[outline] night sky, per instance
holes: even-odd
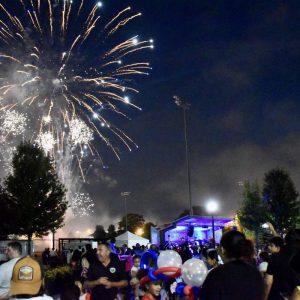
[[[138,32],[142,38],[154,38],[155,49],[144,54],[153,67],[151,75],[137,80],[140,94],[131,99],[143,108],[142,112],[130,109],[126,111],[133,120],[117,119],[117,124],[129,134],[140,148],[128,153],[121,144],[122,154],[120,162],[104,146],[100,145],[108,169],[95,168],[91,171],[86,189],[92,194],[96,204],[94,222],[107,225],[117,220],[124,211],[120,192],[131,191],[131,196],[128,200],[128,211],[142,214],[149,220],[162,224],[170,221],[188,206],[182,111],[174,104],[173,95],[179,95],[191,103],[188,119],[191,169],[192,199],[194,205],[204,205],[208,198],[217,198],[221,205],[219,215],[234,215],[241,197],[242,187],[237,183],[246,180],[261,180],[265,172],[276,166],[287,168],[299,190],[300,110],[300,1],[276,1],[148,0],[135,1],[113,0],[104,2],[103,10],[113,10],[131,5],[134,10],[143,12],[143,16],[130,27],[127,33],[125,29],[120,33],[125,35]]]

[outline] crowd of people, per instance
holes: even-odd
[[[146,284],[141,284],[141,280],[148,272],[147,268],[141,268],[141,259],[146,251],[151,251],[158,254],[162,249],[152,244],[148,249],[137,244],[132,250],[125,245],[120,248],[116,248],[113,240],[110,243],[104,242],[99,243],[97,249],[93,249],[88,243],[84,248],[58,254],[55,250],[46,249],[42,254],[41,263],[29,256],[22,256],[21,245],[17,242],[10,242],[7,247],[6,252],[8,260],[0,266],[0,300],[11,299],[23,299],[46,300],[58,299],[65,300],[110,300],[121,299],[126,300],[187,299],[191,296],[177,295],[176,286],[182,281],[181,277],[166,281],[150,276]],[[258,254],[254,243],[246,238],[244,234],[236,230],[227,231],[223,235],[218,246],[185,243],[175,249],[181,255],[183,262],[192,257],[203,260],[209,270],[198,295],[194,299],[207,300],[300,300],[300,230],[292,229],[283,238],[278,235],[273,236]],[[55,295],[47,295],[47,288],[44,284],[44,271],[65,264],[70,266],[70,274],[65,280],[59,293]],[[149,255],[148,267],[156,265]]]

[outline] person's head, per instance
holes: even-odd
[[[92,245],[90,244],[86,244],[85,246],[86,252],[88,252],[92,250]]]
[[[40,265],[37,261],[32,259],[29,255],[18,260],[13,269],[12,277],[10,287],[10,296],[16,296],[26,298],[25,296],[39,296],[43,294],[43,278],[42,269]]]
[[[268,262],[270,258],[269,253],[266,251],[261,251],[259,254],[259,258],[264,262]]]
[[[67,284],[69,285],[65,286],[62,292],[60,299],[63,300],[79,300],[80,294],[80,290],[79,286],[74,283],[70,284]]]
[[[141,256],[137,255],[136,254],[133,258],[133,263],[136,268],[138,268],[140,266]]]
[[[278,237],[274,237],[269,240],[268,245],[268,249],[270,252],[270,253],[274,254],[280,252],[281,248],[282,250],[283,244],[283,240],[282,238],[277,236]]]
[[[22,247],[20,243],[18,242],[11,242],[7,244],[6,253],[6,255],[9,260],[11,259],[20,257],[22,253]]]
[[[110,256],[110,251],[111,253],[109,245],[106,243],[103,242],[99,244],[97,248],[97,253],[98,257],[101,262],[105,262],[105,261],[109,260]]]
[[[146,290],[146,292],[150,294],[154,297],[158,297],[160,294],[160,293],[162,286],[162,282],[159,280],[155,280],[157,281],[151,281],[145,284]]]
[[[231,230],[223,234],[220,244],[221,246],[222,252],[227,259],[242,259],[249,252],[247,248],[249,245],[246,239],[244,234],[240,232],[235,230]]]
[[[116,242],[116,240],[113,236],[113,238],[111,238],[110,242],[113,244],[117,243]]]
[[[216,249],[209,249],[207,252],[207,262],[210,267],[214,267],[218,265],[218,254]]]

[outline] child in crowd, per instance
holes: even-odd
[[[140,268],[140,264],[141,258],[139,255],[137,255],[133,257],[133,265],[130,272],[131,277],[130,284],[132,287],[134,298],[135,299],[139,299],[139,296],[141,296],[141,292],[139,288],[139,279],[137,278],[137,274]]]
[[[146,288],[146,292],[144,296],[143,295],[142,300],[153,300],[160,299],[160,295],[162,287],[162,283],[161,280],[156,280],[158,281],[152,281],[148,282],[145,286]]]
[[[207,252],[207,263],[211,271],[211,269],[213,269],[219,265],[218,260],[218,253],[216,249],[208,249]]]

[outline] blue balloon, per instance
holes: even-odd
[[[157,260],[158,256],[156,252],[154,250],[150,249],[142,255],[140,264],[140,268],[143,269],[149,269],[149,259],[152,259],[154,261],[155,265],[156,268],[157,266]]]
[[[178,283],[175,290],[176,294],[180,296],[181,297],[185,296],[184,295],[184,288],[186,285],[186,284],[182,282],[183,283]]]

